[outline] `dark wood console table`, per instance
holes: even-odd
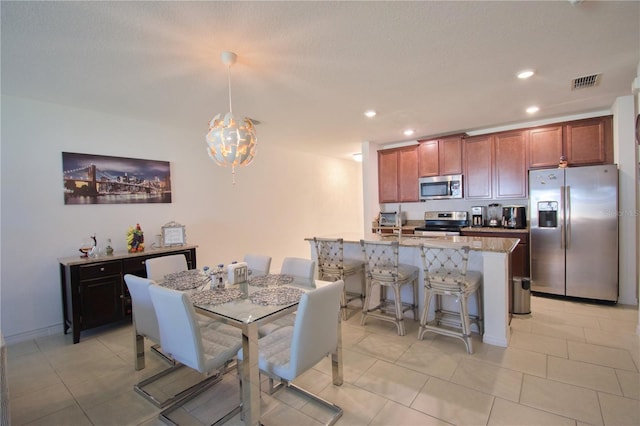
[[[131,300],[124,281],[124,274],[131,274],[146,277],[145,261],[151,258],[177,254],[185,254],[190,269],[196,268],[196,245],[185,245],[167,248],[155,249],[140,253],[116,252],[112,255],[93,258],[69,257],[59,259],[62,299],[63,323],[65,335],[72,327],[73,335],[73,343],[79,343],[81,331],[126,319],[131,317]]]

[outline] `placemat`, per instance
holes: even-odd
[[[299,289],[290,287],[273,287],[271,288],[266,288],[253,293],[250,297],[251,303],[262,305],[283,305],[298,302],[305,292]]]
[[[267,274],[269,275],[251,277],[249,280],[249,284],[255,286],[266,286],[287,284],[293,282],[293,276],[285,274]]]
[[[190,298],[194,304],[209,305],[214,305],[226,303],[240,298],[243,296],[243,292],[236,288],[220,288],[218,289],[213,289],[196,292],[190,294]]]
[[[201,271],[197,269],[183,271],[165,275],[164,279],[157,284],[175,290],[183,291],[197,288],[202,286],[210,280],[206,275],[203,275]]]

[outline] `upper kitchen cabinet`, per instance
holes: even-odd
[[[553,167],[558,166],[561,156],[565,156],[569,166],[593,165],[598,164],[613,164],[613,142],[612,117],[608,116],[556,124],[528,130],[530,134],[529,149],[530,169]]]
[[[524,131],[509,132],[472,137],[464,140],[464,183],[466,199],[494,199],[527,198],[527,143],[528,133]]]
[[[554,125],[554,126],[532,129],[529,132],[529,155],[530,161],[529,168],[540,168],[557,166],[563,153],[563,129],[561,125]]]
[[[420,140],[418,148],[419,166],[419,176],[422,177],[458,174],[462,173],[462,136],[453,136],[434,140]]]
[[[515,131],[494,135],[494,151],[495,153],[493,194],[494,198],[527,198],[527,150],[529,133],[526,131]]]
[[[379,199],[379,203],[404,202],[410,202],[419,201],[418,190],[418,149],[416,145],[407,147],[378,151],[378,159]]]
[[[464,140],[464,173],[463,177],[464,183],[464,197],[467,199],[490,199],[492,195],[493,165],[492,135],[484,135],[482,136],[472,137]]]
[[[565,133],[565,155],[570,166],[573,165],[609,164],[613,162],[613,145],[612,116],[598,118],[566,123],[564,127]]]

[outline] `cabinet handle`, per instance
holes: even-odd
[[[124,299],[124,295],[121,294],[120,297],[120,299]]]
[[[102,266],[100,269],[101,272],[104,272],[105,270],[104,266],[103,268]]]
[[[145,264],[145,260],[142,260],[141,263],[143,266]]]

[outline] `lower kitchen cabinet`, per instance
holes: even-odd
[[[511,238],[517,238],[520,240],[518,245],[511,254],[511,271],[513,276],[524,277],[530,277],[529,239],[529,234],[527,230],[522,230],[514,229],[512,230],[490,231],[491,230],[484,231],[464,230],[460,231],[462,236],[490,237]]]
[[[151,258],[177,254],[185,254],[190,269],[196,268],[196,246],[182,246],[178,247],[159,249],[144,253],[127,253],[91,258],[72,257],[58,259],[60,270],[64,334],[72,328],[74,344],[80,341],[80,332],[88,329],[131,318],[132,309],[130,296],[124,281],[124,274],[131,274],[146,277],[146,270],[145,261]]]

